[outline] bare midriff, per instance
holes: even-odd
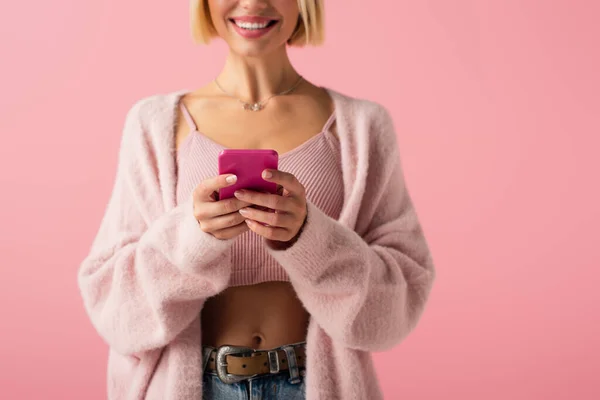
[[[266,349],[278,347],[287,344],[300,342],[305,340],[309,319],[309,315],[299,300],[291,284],[287,282],[267,282],[254,285],[231,287],[207,300],[203,308],[201,318],[203,344],[217,347],[225,344],[250,347],[257,349]]]

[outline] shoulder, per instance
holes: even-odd
[[[334,90],[328,89],[335,102],[337,111],[337,119],[341,129],[349,136],[354,136],[358,142],[374,142],[381,146],[386,147],[391,145],[395,147],[397,138],[392,115],[389,109],[381,103],[368,99],[349,95]]]
[[[327,90],[333,98],[335,103],[340,109],[345,117],[349,117],[375,120],[389,118],[389,110],[382,104],[372,100],[351,95],[327,87]]]
[[[179,98],[185,94],[186,90],[179,90],[166,93],[157,93],[144,96],[134,101],[129,108],[126,115],[126,120],[140,125],[145,128],[149,128],[154,123],[163,121],[172,118],[174,114],[173,112]]]
[[[123,145],[138,145],[142,142],[147,145],[157,146],[164,145],[169,146],[170,134],[174,125],[174,121],[176,117],[176,107],[179,99],[188,91],[184,90],[171,91],[173,92],[151,94],[139,98],[131,103],[126,113],[123,134]]]

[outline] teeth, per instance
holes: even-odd
[[[253,30],[265,28],[268,24],[270,22],[258,23],[254,23],[239,21],[235,21],[235,24],[240,27],[246,29]]]

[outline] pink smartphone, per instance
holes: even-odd
[[[219,200],[234,197],[234,192],[239,189],[245,189],[276,194],[277,192],[277,183],[269,182],[262,178],[262,173],[264,169],[278,169],[278,154],[275,150],[257,149],[223,149],[219,155],[218,160],[218,164],[219,174],[234,174],[238,177],[236,183],[230,186],[220,189],[219,194]]]

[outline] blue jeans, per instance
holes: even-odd
[[[223,383],[215,373],[205,372],[203,378],[203,400],[305,400],[305,381],[303,376],[299,383],[293,384],[289,382],[289,371],[283,371],[277,374],[261,376],[236,383],[230,384]]]

